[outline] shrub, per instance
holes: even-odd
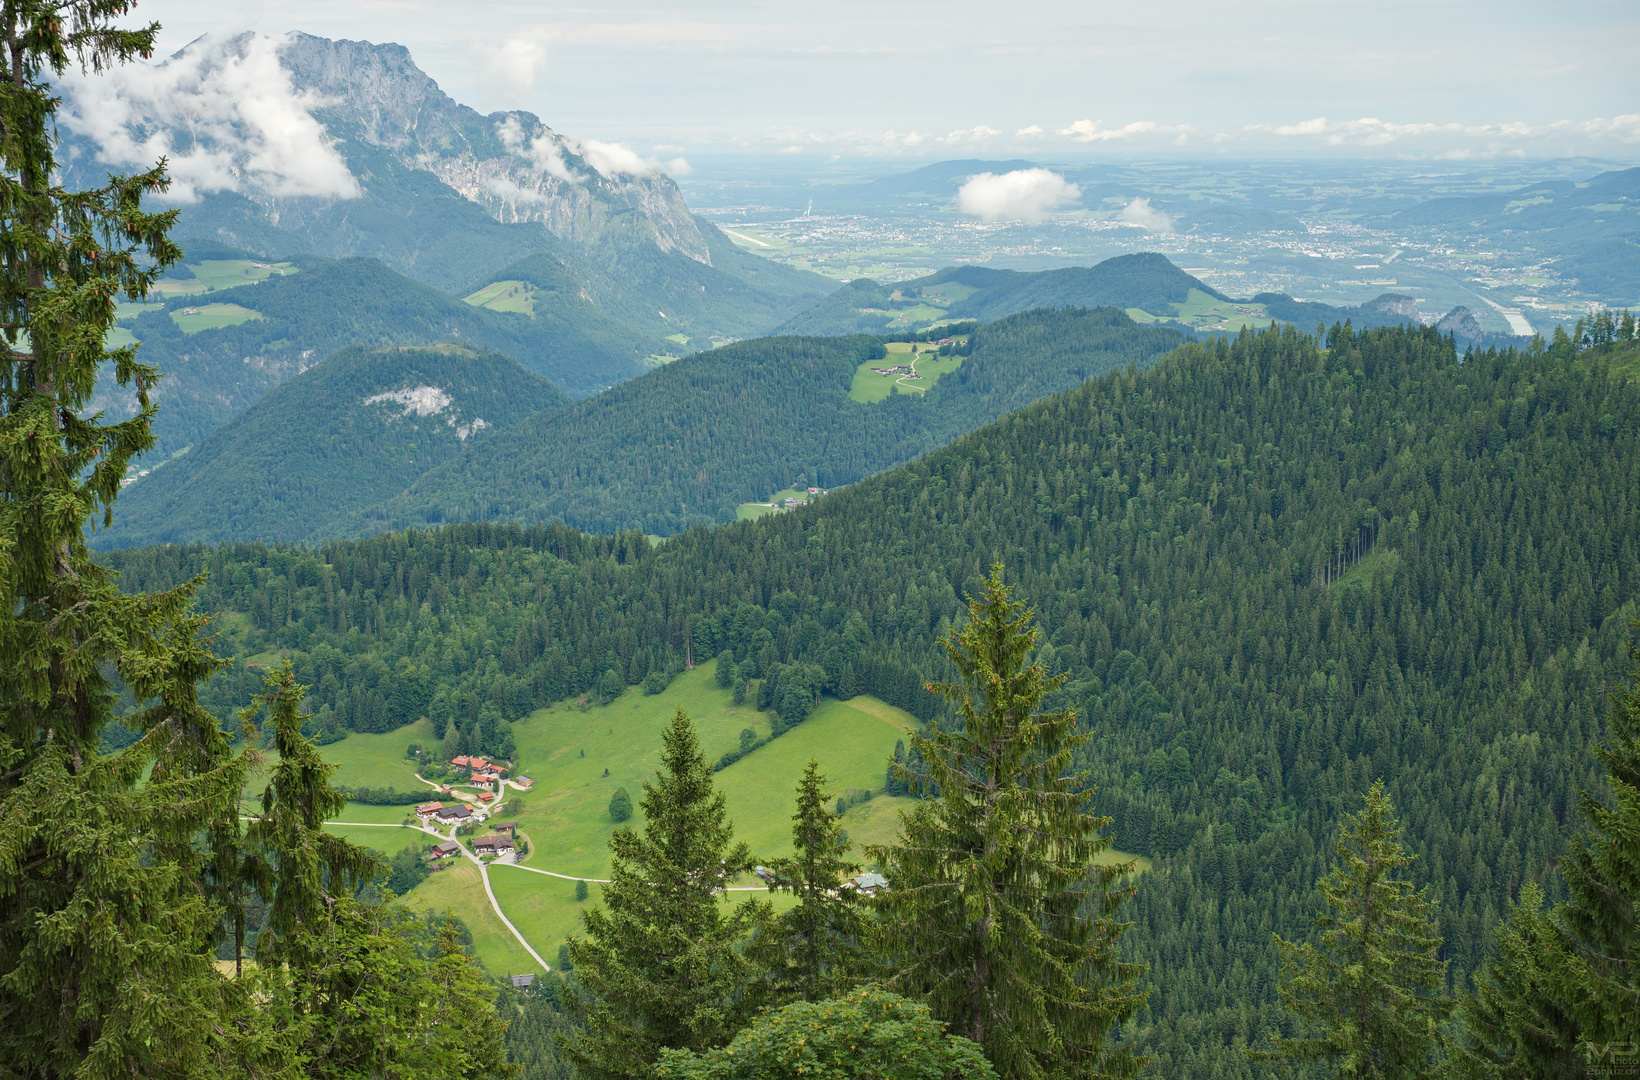
[[[633,805],[628,791],[623,787],[618,787],[612,795],[608,809],[612,820],[618,823],[627,821],[632,815]]]
[[[997,1074],[975,1043],[946,1032],[924,1004],[909,1001],[872,985],[838,998],[817,1002],[800,1002],[760,1017],[725,1046],[699,1054],[686,1050],[665,1049],[652,1074],[659,1080],[805,1080],[815,1077],[868,1077],[884,1080],[995,1080]]]

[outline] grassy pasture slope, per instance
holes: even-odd
[[[923,394],[937,382],[940,377],[958,369],[965,358],[959,356],[940,357],[933,350],[919,353],[916,366],[917,373],[924,378],[911,382],[901,382],[899,376],[879,374],[874,368],[911,364],[912,343],[891,342],[884,345],[889,355],[882,359],[864,361],[855,371],[848,396],[853,400],[867,404],[883,401],[892,393]]]
[[[496,281],[463,299],[466,303],[496,311],[513,312],[533,316],[535,303],[535,289],[529,283],[516,280]]]
[[[251,320],[265,317],[260,313],[233,303],[212,303],[170,312],[171,319],[186,335],[235,325]]]
[[[407,905],[417,910],[430,910],[437,913],[453,912],[462,918],[472,932],[476,955],[491,975],[498,977],[514,973],[539,972],[539,967],[494,914],[486,896],[478,868],[465,858],[451,861],[447,868],[437,872],[402,898]],[[551,958],[527,929],[522,932],[551,963]],[[502,875],[492,874],[492,888]]]
[[[523,798],[525,809],[516,817],[530,848],[523,865],[576,877],[607,878],[609,869],[608,840],[615,827],[606,809],[614,788],[625,785],[636,803],[658,766],[661,733],[679,705],[692,716],[706,754],[711,760],[736,747],[743,727],[768,735],[768,720],[749,705],[733,707],[729,691],[716,687],[714,660],[682,674],[659,696],[634,687],[607,706],[584,708],[568,703],[537,711],[515,724],[520,769],[538,782]],[[761,860],[788,854],[796,784],[811,757],[819,762],[833,800],[849,788],[881,788],[893,746],[913,726],[911,716],[872,697],[860,696],[845,702],[825,699],[805,723],[714,775],[737,833]],[[503,910],[535,948],[552,963],[559,943],[578,930],[581,909],[600,901],[599,885],[592,883],[588,901],[576,903],[573,881],[492,863],[490,883]],[[481,961],[495,975],[533,970],[533,963],[494,916],[475,868],[465,861],[435,875],[403,899],[416,909],[453,910],[471,926]],[[319,749],[337,767],[334,783],[415,790],[419,784],[404,749],[413,741],[433,747],[431,725],[425,720],[390,733],[354,735]],[[399,824],[410,811],[408,806],[371,806],[350,801],[337,819],[357,825],[329,825],[326,830],[390,856],[406,846],[432,842],[425,832],[376,826]],[[860,862],[864,844],[892,842],[899,832],[899,811],[910,809],[914,800],[882,796],[850,809],[842,818]],[[731,893],[726,902],[769,897],[760,891]],[[1119,861],[1132,857],[1112,851],[1102,861]],[[248,787],[258,793],[265,779],[259,775]],[[641,828],[640,812],[627,825]]]

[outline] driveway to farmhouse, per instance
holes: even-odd
[[[370,823],[335,821],[323,823],[358,827],[411,828],[456,843],[465,857],[477,865],[489,901],[496,916],[513,935],[522,947],[532,956],[545,972],[553,970],[502,911],[491,886],[486,865],[455,834],[455,826],[451,826],[450,834],[446,835],[427,825],[411,826],[389,823]]]

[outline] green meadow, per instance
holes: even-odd
[[[958,356],[939,357],[935,351],[920,352],[915,363],[916,373],[924,377],[916,381],[901,382],[899,376],[881,374],[873,369],[912,364],[912,343],[892,342],[886,345],[887,357],[862,363],[853,376],[849,396],[853,400],[868,404],[883,401],[893,393],[923,394],[942,376],[958,369],[964,357]]]
[[[617,824],[609,818],[608,802],[616,787],[626,787],[636,803],[659,767],[661,734],[679,706],[692,716],[705,755],[713,761],[737,746],[743,728],[767,737],[769,720],[750,705],[732,706],[730,692],[715,685],[715,660],[680,675],[662,694],[649,695],[634,687],[605,707],[560,703],[515,722],[519,772],[537,781],[529,794],[507,793],[525,804],[516,818],[529,850],[523,865],[575,878],[607,878],[610,865],[607,842]],[[832,799],[850,788],[881,788],[894,745],[915,723],[909,715],[869,696],[842,702],[825,698],[805,722],[714,775],[737,833],[761,860],[789,853],[796,784],[811,758],[818,761]],[[492,863],[490,881],[503,910],[536,949],[551,961],[561,940],[580,925],[573,881]],[[337,766],[334,783],[415,790],[414,770],[404,751],[411,742],[434,746],[430,724],[424,721],[387,734],[356,734],[320,749]],[[410,811],[408,806],[371,806],[351,802],[327,830],[389,855],[406,846],[431,841],[425,832],[379,827],[400,824]],[[457,887],[465,878],[456,871],[441,871],[406,897],[419,906],[451,906],[480,934],[480,921],[490,920],[503,935],[473,870],[471,887]],[[857,842],[888,842],[897,831],[897,809],[911,800],[882,798],[850,809],[843,823]],[[508,948],[493,941],[478,952],[493,973],[524,970]],[[735,903],[763,892],[730,894]],[[641,828],[641,811],[626,825]],[[587,904],[598,902],[596,883]],[[260,791],[260,777],[249,788]]]
[[[533,316],[535,289],[526,282],[513,280],[494,282],[464,299],[467,304],[497,311],[510,312]]]
[[[737,520],[746,520],[753,519],[785,509],[780,504],[787,498],[807,499],[811,497],[804,488],[788,488],[774,493],[766,503],[751,503],[739,504],[737,508]]]
[[[235,325],[254,319],[263,319],[262,313],[231,303],[213,303],[172,311],[170,315],[173,321],[185,333],[193,333]]]
[[[486,895],[478,868],[469,860],[461,858],[438,864],[442,867],[403,898],[406,905],[417,910],[427,910],[437,913],[453,912],[465,922],[473,935],[475,952],[481,963],[494,976],[541,971],[539,966],[495,915]],[[537,939],[521,926],[520,930],[550,965],[556,960],[544,950]],[[498,875],[492,873],[492,889]]]

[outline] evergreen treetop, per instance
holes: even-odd
[[[768,921],[768,904],[748,900],[729,909],[722,903],[724,887],[755,864],[745,843],[734,843],[722,793],[716,792],[690,718],[680,707],[664,734],[661,767],[654,781],[644,783],[642,833],[621,827],[611,835],[612,880],[602,888],[603,906],[582,913],[585,937],[571,943],[570,953],[577,981],[567,996],[571,1011],[585,1022],[585,1031],[566,1047],[582,1075],[592,1080],[608,1080],[644,1075],[664,1048],[703,1050],[726,1044],[754,1010],[756,997],[746,992],[756,972],[742,945],[750,933]]]
[[[1431,901],[1398,874],[1414,860],[1400,846],[1401,830],[1381,781],[1375,782],[1365,797],[1364,811],[1346,818],[1332,870],[1318,884],[1331,911],[1316,915],[1315,924],[1323,931],[1319,946],[1275,939],[1285,961],[1280,992],[1286,1008],[1317,1033],[1305,1037],[1279,1040],[1277,1051],[1254,1054],[1255,1059],[1317,1062],[1334,1066],[1333,1076],[1383,1080],[1406,1080],[1431,1073],[1438,1025],[1452,1007],[1442,993],[1445,963],[1437,957],[1441,942]]]
[[[1075,712],[1037,713],[1044,696],[1063,681],[1028,661],[1037,641],[1032,612],[1014,600],[997,564],[968,606],[968,620],[944,644],[963,682],[929,687],[955,703],[960,723],[912,737],[927,771],[905,776],[912,788],[932,795],[902,817],[902,842],[896,846],[867,848],[889,880],[877,926],[879,950],[894,972],[888,987],[922,997],[956,1032],[980,1045],[1003,1077],[1130,1075],[1141,1062],[1124,1049],[1106,1046],[1108,1032],[1135,1012],[1144,998],[1132,985],[1140,969],[1117,960],[1115,942],[1125,928],[1110,917],[1132,891],[1118,884],[1134,865],[1098,866],[1094,859],[1110,845],[1101,832],[1110,822],[1088,811],[1089,792],[1070,770],[1072,752],[1089,738],[1076,732]]]
[[[1612,797],[1610,804],[1585,791],[1579,800],[1586,827],[1572,839],[1567,856],[1559,862],[1560,871],[1571,897],[1561,909],[1572,981],[1563,988],[1571,1011],[1580,1024],[1585,1044],[1627,1043],[1630,1052],[1640,1056],[1640,646],[1631,646],[1633,665],[1629,678],[1614,688],[1607,739],[1595,752],[1605,766]]]
[[[812,759],[800,781],[792,831],[794,855],[769,861],[771,891],[786,891],[797,898],[797,906],[781,914],[767,937],[770,973],[776,999],[816,1001],[839,994],[863,964],[860,949],[864,925],[858,893],[843,883],[860,868],[847,858],[849,847],[838,818],[827,807],[824,789],[827,782]]]
[[[212,961],[231,856],[223,857],[246,767],[197,703],[195,683],[216,667],[190,606],[196,581],[153,595],[125,594],[87,554],[84,529],[99,510],[106,525],[130,458],[152,445],[150,390],[159,373],[136,359],[135,347],[104,348],[120,294],[139,300],[181,253],[167,236],[177,211],[146,212],[141,200],[168,188],[164,165],[78,193],[56,184],[54,83],[73,63],[93,73],[151,55],[158,26],[121,28],[129,0],[0,1],[0,42],[8,62],[0,83],[0,1061],[22,1076],[182,1075],[202,1066],[224,1007]],[[112,674],[146,705],[132,721],[141,736],[117,756],[100,756],[101,738],[113,715]],[[134,391],[136,415],[109,424],[86,407],[104,374]]]

